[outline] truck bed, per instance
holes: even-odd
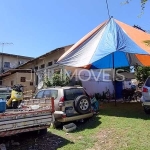
[[[51,123],[54,122],[53,109],[52,103],[49,103],[49,107],[45,106],[47,105],[46,100],[44,104],[43,101],[44,100],[38,100],[39,104],[38,102],[39,106],[41,101],[42,101],[42,107],[41,107],[38,109],[33,110],[28,108],[18,109],[9,109],[4,113],[0,113],[0,136],[4,136],[4,132],[8,134],[9,131],[11,134],[13,130],[13,133],[18,132],[22,130],[26,130],[28,131],[29,127],[32,131],[33,127],[40,128],[50,126]],[[25,101],[26,106],[33,104],[35,105],[36,104],[32,101],[38,101],[33,99],[30,101]],[[47,101],[50,102],[50,101],[51,100]]]

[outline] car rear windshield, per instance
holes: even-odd
[[[38,99],[43,98],[47,98],[54,97],[54,99],[56,99],[58,95],[58,90],[41,90],[43,91],[39,91],[35,97],[36,98]]]
[[[146,81],[145,86],[150,87],[150,77],[148,77],[148,79]]]
[[[86,95],[85,91],[83,90],[85,89],[79,88],[81,89],[75,88],[76,89],[71,88],[73,89],[65,89],[64,91],[65,101],[74,100],[76,98],[81,95]]]

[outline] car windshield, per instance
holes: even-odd
[[[56,99],[58,95],[58,90],[44,90],[43,96],[45,99],[45,97],[49,98],[50,97],[54,97],[54,99]]]
[[[5,99],[6,99],[6,97],[10,95],[11,91],[1,90],[0,91],[0,98]]]
[[[54,97],[54,99],[56,99],[58,95],[58,90],[43,90],[41,91],[40,91],[36,94],[35,98],[38,99],[43,98],[47,98]]]

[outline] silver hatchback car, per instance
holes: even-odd
[[[144,86],[142,88],[142,95],[141,99],[142,105],[144,108],[145,113],[150,114],[150,77],[148,77],[144,84]]]
[[[54,113],[56,121],[62,122],[66,122],[78,120],[88,118],[93,116],[93,112],[91,110],[91,103],[89,95],[86,92],[83,87],[72,87],[68,86],[70,87],[53,87],[39,90],[36,94],[34,98],[38,99],[43,98],[45,98],[54,97],[55,113]]]

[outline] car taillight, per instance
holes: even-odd
[[[63,113],[62,118],[66,118],[66,114],[64,114]]]
[[[142,92],[148,92],[148,89],[144,87],[143,88]]]
[[[64,105],[64,97],[61,97],[59,101],[58,106],[61,107]]]

